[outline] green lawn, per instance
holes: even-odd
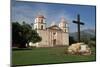
[[[81,61],[95,61],[96,60],[95,57],[95,53],[94,55],[86,56],[72,55],[65,54],[64,52],[66,48],[67,47],[54,47],[52,48],[34,48],[30,50],[13,50],[12,53],[12,64],[15,65],[21,65],[34,64],[32,65],[37,64],[41,64],[56,63],[71,62],[75,62],[78,61],[76,62]]]

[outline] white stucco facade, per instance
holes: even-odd
[[[59,26],[55,24],[48,27],[46,27],[46,23],[45,20],[46,20],[44,16],[40,15],[41,16],[37,16],[35,20],[33,21],[35,21],[33,27],[33,29],[35,29],[39,35],[40,36],[42,37],[42,41],[34,44],[33,43],[29,44],[30,46],[43,47],[47,47],[60,46],[65,46],[69,45],[69,36],[68,25],[67,21],[64,20],[66,19],[61,19],[60,23],[59,21]]]

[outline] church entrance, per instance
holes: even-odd
[[[53,40],[53,45],[56,45],[56,39]]]

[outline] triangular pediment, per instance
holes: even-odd
[[[61,30],[57,25],[54,25],[49,27],[47,28],[50,29]]]

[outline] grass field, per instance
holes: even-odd
[[[65,63],[70,62],[74,62],[78,61],[76,62],[83,61],[95,61],[96,59],[95,58],[95,54],[88,56],[73,55],[69,55],[64,53],[66,48],[67,47],[54,47],[52,48],[33,48],[30,50],[13,50],[12,53],[12,64],[15,65],[26,65],[33,64],[31,65],[38,64],[42,64],[57,63],[64,63],[67,62]]]

